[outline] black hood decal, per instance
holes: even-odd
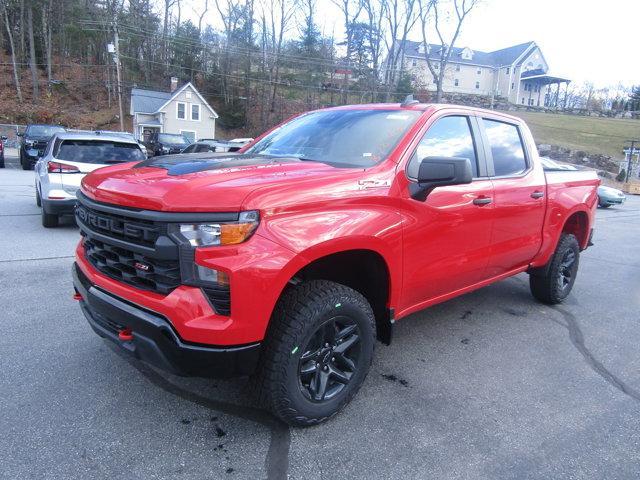
[[[166,169],[169,175],[174,176],[187,174],[210,170],[215,170],[238,167],[258,165],[267,165],[299,162],[300,160],[294,157],[286,157],[288,158],[262,155],[240,155],[236,154],[222,155],[211,154],[206,156],[186,154],[180,155],[173,155],[153,157],[135,165],[134,168],[153,167]]]

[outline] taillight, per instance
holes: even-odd
[[[48,164],[48,173],[80,173],[80,170],[76,166],[49,161]]]

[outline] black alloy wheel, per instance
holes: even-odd
[[[347,386],[358,367],[360,355],[360,329],[353,319],[346,316],[337,316],[330,319],[319,327],[311,336],[305,347],[299,361],[299,385],[304,397],[314,402],[321,402],[331,400]]]
[[[565,252],[559,265],[558,286],[563,292],[572,285],[574,277],[575,272],[576,260],[577,257],[574,251],[569,249]]]

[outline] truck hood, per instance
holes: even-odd
[[[204,158],[197,158],[176,155],[157,157],[138,163],[129,163],[101,168],[86,176],[82,182],[83,193],[97,201],[141,209],[182,212],[215,212],[238,211],[249,194],[254,190],[277,185],[285,185],[306,180],[318,180],[322,185],[327,183],[320,180],[334,177],[344,170],[326,164],[289,158],[241,155]]]

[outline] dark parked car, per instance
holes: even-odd
[[[20,144],[20,164],[24,170],[28,170],[32,169],[38,158],[42,156],[47,145],[50,139],[55,133],[64,132],[65,128],[58,125],[52,125],[34,124],[28,126],[24,133],[18,133],[18,136],[22,137]]]
[[[156,132],[151,135],[147,141],[143,143],[147,150],[149,156],[155,156],[180,153],[191,143],[183,134],[178,134],[160,133]]]
[[[6,142],[7,138],[6,136],[1,136],[0,139],[0,168],[4,168],[5,166],[4,146],[4,142],[5,140]]]
[[[181,153],[193,153],[212,152],[216,152],[218,142],[215,140],[200,140],[190,145],[183,149]]]

